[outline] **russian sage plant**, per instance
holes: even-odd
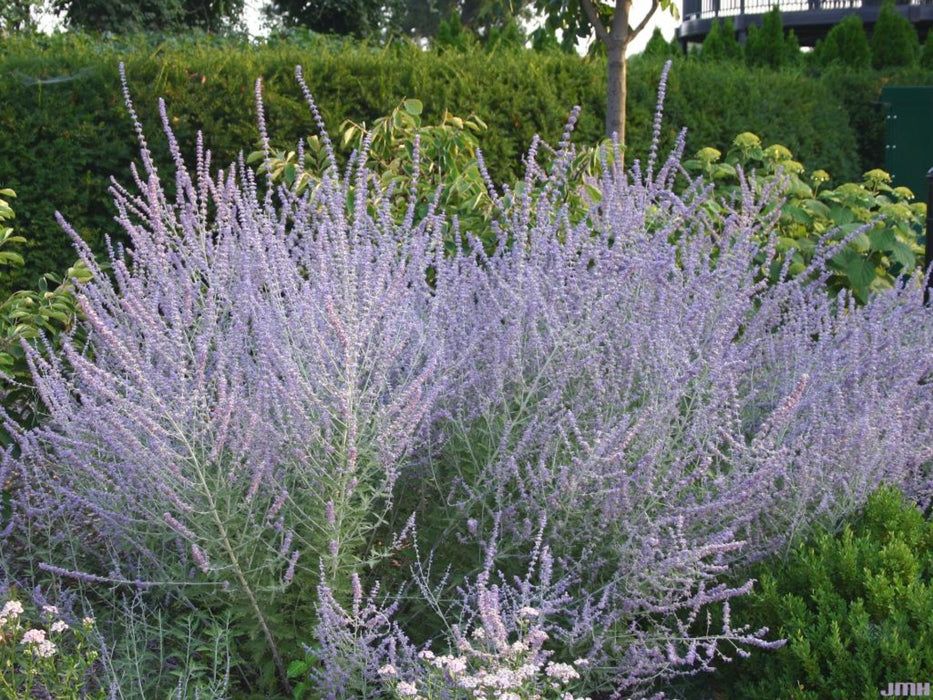
[[[198,143],[197,167],[189,172],[167,127],[176,164],[175,199],[169,202],[138,125],[144,170],[135,176],[139,195],[114,186],[119,223],[130,237],[131,248],[111,251],[109,276],[72,231],[80,255],[96,279],[79,297],[88,339],[85,346],[64,342],[64,359],[29,354],[48,416],[41,429],[19,436],[20,458],[3,466],[22,486],[12,499],[13,526],[49,519],[84,544],[78,563],[47,561],[47,571],[97,582],[169,587],[201,605],[233,604],[263,642],[256,658],[273,658],[285,683],[284,647],[295,654],[301,613],[322,577],[347,590],[350,573],[377,554],[366,537],[392,503],[393,485],[434,398],[443,388],[443,346],[435,342],[434,316],[442,309],[450,264],[437,255],[437,226],[391,221],[386,210],[368,215],[365,192],[372,174],[361,169],[353,182],[357,205],[348,209],[346,185],[329,169],[318,198],[277,202],[286,192],[259,194],[252,173],[240,164],[212,176],[209,156]],[[435,271],[432,289],[424,276],[429,264]]]
[[[114,199],[131,246],[111,251],[107,270],[71,232],[91,279],[77,291],[85,340],[65,339],[61,357],[28,353],[47,416],[36,429],[15,431],[18,444],[4,455],[0,482],[14,484],[6,535],[47,534],[40,566],[44,573],[101,587],[152,589],[174,605],[228,614],[238,683],[254,691],[284,690],[296,679],[314,697],[357,698],[430,687],[437,698],[460,697],[468,685],[518,694],[563,674],[577,691],[640,695],[656,680],[713,668],[733,655],[781,641],[730,620],[728,602],[754,585],[741,572],[751,562],[779,553],[816,527],[833,527],[883,481],[895,483],[920,502],[930,500],[933,321],[918,289],[901,284],[857,306],[844,292],[831,301],[822,287],[833,244],[814,255],[810,273],[769,285],[759,282],[774,255],[773,219],[765,214],[776,191],[742,186],[740,198],[710,208],[711,190],[698,180],[681,195],[672,190],[684,140],[670,157],[621,170],[621,157],[603,152],[601,176],[586,185],[600,193],[584,218],[571,213],[567,196],[584,197],[569,174],[576,155],[567,132],[547,173],[537,163],[538,141],[529,150],[525,182],[499,192],[489,184],[497,243],[493,250],[431,206],[418,217],[417,184],[401,217],[366,164],[367,141],[342,175],[331,154],[318,187],[300,194],[259,181],[241,162],[215,174],[199,140],[195,168],[185,167],[163,104],[162,116],[176,165],[173,199],[168,196],[144,140],[135,193],[114,184]],[[270,657],[277,678],[256,679],[247,670]],[[325,149],[331,146],[298,71]],[[711,605],[725,607],[716,629],[706,613]],[[444,252],[449,228],[459,247]]]

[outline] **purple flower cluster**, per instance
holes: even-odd
[[[480,570],[458,571],[450,642],[480,626],[504,649],[529,608],[556,651],[586,658],[588,678],[637,694],[651,678],[713,667],[730,649],[772,645],[767,632],[725,624],[709,630],[705,610],[746,592],[752,584],[726,585],[748,562],[775,554],[816,527],[833,526],[885,481],[928,503],[933,442],[933,316],[911,283],[877,295],[862,307],[824,293],[826,250],[808,274],[770,286],[757,282],[773,251],[759,245],[771,194],[748,187],[727,212],[706,206],[712,194],[698,182],[678,195],[679,155],[626,172],[606,158],[597,201],[579,222],[566,204],[573,148],[567,136],[549,176],[535,162],[535,144],[522,191],[497,193],[499,246],[491,253],[464,231],[456,254],[445,254],[445,221],[433,208],[419,219],[413,198],[400,221],[359,153],[342,176],[333,161],[319,187],[298,198],[286,189],[264,188],[241,162],[215,174],[199,140],[194,170],[184,164],[161,107],[177,169],[171,200],[143,142],[143,171],[134,174],[138,195],[114,184],[114,198],[130,247],[112,250],[107,270],[71,230],[80,255],[95,277],[78,294],[88,338],[86,346],[65,340],[62,358],[29,357],[48,418],[4,455],[0,481],[15,480],[12,528],[49,527],[73,533],[90,576],[150,584],[199,578],[217,584],[217,596],[242,595],[283,671],[277,631],[266,620],[289,585],[315,596],[324,697],[378,693],[378,669],[390,662],[401,677],[415,653],[389,607],[362,593],[360,577],[377,553],[372,540],[385,522],[405,522],[400,487],[445,498],[446,537],[421,544],[440,559],[451,546],[486,547]],[[409,589],[440,622],[444,614],[426,570],[418,568]]]

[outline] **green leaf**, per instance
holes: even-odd
[[[66,324],[72,319],[68,314],[60,312],[46,310],[42,313],[44,317],[60,321],[61,323]]]
[[[870,231],[868,235],[870,243],[871,250],[880,251],[887,251],[891,250],[896,240],[896,234],[891,228],[875,228]]]
[[[859,253],[867,253],[870,249],[870,240],[867,233],[863,232],[851,240],[849,244],[851,247]]]
[[[290,186],[294,183],[297,173],[297,169],[296,165],[292,163],[285,164],[283,171],[283,179],[286,185]]]
[[[895,239],[890,247],[890,257],[904,268],[908,270],[912,269],[916,264],[916,256],[908,245]]]
[[[8,251],[0,252],[0,265],[15,265],[20,266],[24,264],[24,259],[20,254]]]
[[[423,105],[421,101],[417,99],[406,99],[403,103],[404,110],[411,116],[418,116],[422,114],[423,109]]]
[[[289,663],[287,670],[287,674],[288,678],[294,678],[305,674],[308,669],[308,664],[306,660],[296,659]]]
[[[803,209],[801,207],[786,203],[782,209],[782,215],[787,217],[796,222],[807,226],[811,225],[813,221],[812,216]]]
[[[853,211],[847,207],[835,206],[829,209],[829,216],[837,226],[842,226],[848,224],[850,224],[855,221],[855,215]]]
[[[833,266],[847,277],[855,291],[865,292],[876,276],[875,266],[870,260],[851,249],[846,249],[832,259]]]
[[[785,252],[789,250],[798,248],[797,240],[793,238],[785,236],[778,237],[777,248],[778,252]]]
[[[800,205],[813,215],[827,219],[832,219],[831,210],[825,203],[815,199],[809,198],[801,201]]]
[[[737,171],[733,165],[726,163],[715,163],[711,169],[712,175],[714,179],[723,178],[733,178],[737,176]]]

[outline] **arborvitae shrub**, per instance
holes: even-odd
[[[875,69],[907,67],[916,63],[920,50],[919,40],[916,29],[908,19],[895,10],[893,0],[885,0],[881,9],[871,37],[872,64]]]
[[[794,30],[790,29],[785,39],[785,65],[791,67],[801,65],[803,58],[799,41]]]
[[[800,59],[799,44],[795,37],[789,36],[785,37],[780,9],[776,4],[770,11],[762,16],[762,23],[760,28],[755,25],[749,27],[745,48],[745,57],[747,64],[751,67],[768,67],[774,69],[798,63]]]
[[[837,65],[856,70],[864,70],[871,67],[872,56],[867,34],[861,18],[856,14],[850,14],[833,27],[822,41],[818,42],[814,54],[817,63],[822,66]]]
[[[470,47],[475,45],[476,41],[471,32],[463,27],[459,13],[454,12],[447,20],[441,20],[435,42],[435,46],[440,50],[453,50],[463,52],[467,51]]]
[[[742,60],[744,53],[741,45],[737,40],[732,19],[728,17],[723,24],[722,20],[714,22],[709,33],[703,43],[700,58],[704,60]]]
[[[654,30],[641,55],[647,58],[651,58],[663,60],[676,57],[681,55],[679,44],[668,42],[658,26]]]
[[[933,32],[928,32],[926,40],[924,44],[920,59],[920,66],[927,70],[933,70]]]
[[[732,613],[755,627],[768,626],[777,636],[788,640],[786,646],[775,651],[761,652],[723,667],[711,679],[719,697],[752,700],[795,697],[801,700],[820,700],[827,698],[877,698],[890,682],[926,682],[933,678],[933,524],[894,488],[881,488],[870,497],[863,514],[844,526],[840,534],[822,534],[793,551],[785,561],[771,560],[760,565],[761,580],[750,595],[734,602]]]
[[[511,20],[502,27],[493,27],[489,30],[489,34],[484,43],[484,47],[487,51],[516,50],[520,50],[524,48],[526,39],[525,35],[515,20]]]

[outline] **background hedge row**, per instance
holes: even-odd
[[[53,217],[57,209],[93,245],[102,246],[104,234],[116,232],[106,191],[112,174],[125,183],[138,149],[119,89],[118,63],[124,61],[134,99],[156,153],[166,154],[161,146],[156,99],[166,98],[172,123],[183,146],[193,145],[196,130],[202,130],[219,166],[256,147],[254,80],[262,76],[272,145],[285,148],[312,131],[312,121],[292,75],[299,63],[332,133],[344,119],[372,122],[409,97],[419,98],[425,105],[424,123],[437,123],[445,109],[461,117],[475,113],[490,126],[478,138],[494,179],[509,182],[522,171],[522,155],[536,133],[555,143],[574,104],[583,107],[575,138],[589,144],[602,137],[606,59],[526,50],[425,52],[407,43],[381,47],[311,36],[269,41],[262,45],[201,35],[161,40],[151,37],[105,39],[72,33],[47,37],[7,37],[0,48],[0,183],[18,192],[16,229],[32,242],[25,267],[10,278],[11,289],[30,285],[41,272],[64,270],[73,260],[70,244]],[[707,145],[725,148],[737,132],[754,131],[766,142],[781,142],[810,167],[827,169],[837,183],[857,179],[863,171],[883,164],[883,121],[878,103],[883,83],[931,82],[931,75],[914,72],[892,74],[830,72],[817,78],[798,70],[774,71],[727,63],[715,64],[684,58],[677,61],[668,85],[664,141],[671,144],[682,126],[688,129],[688,153]],[[661,61],[635,58],[629,68],[629,149],[635,158],[647,151]]]

